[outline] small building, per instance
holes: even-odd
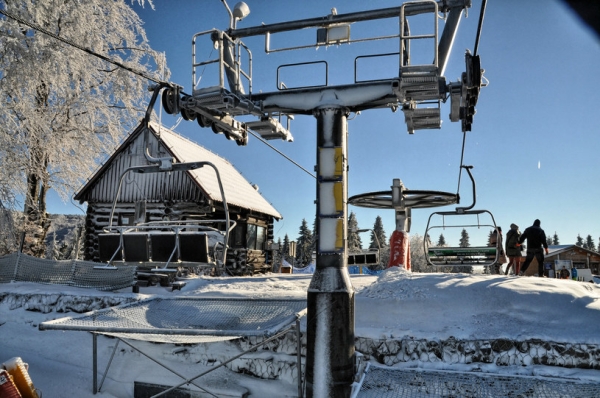
[[[544,262],[547,266],[549,265],[554,272],[558,271],[554,268],[555,260],[570,260],[574,268],[581,269],[590,269],[592,274],[600,274],[600,253],[589,250],[573,244],[569,245],[554,245],[549,246],[549,253],[544,258]],[[538,267],[537,260],[534,259],[527,270],[526,275],[534,275],[538,273]],[[522,252],[523,256],[521,259],[521,264],[524,263],[526,256],[526,252]]]
[[[230,219],[236,221],[236,226],[230,233],[227,266],[232,273],[240,275],[272,270],[272,257],[269,246],[273,239],[273,222],[282,218],[281,214],[228,161],[203,147],[152,121],[149,125],[149,134],[144,134],[144,123],[140,124],[114,152],[110,157],[76,194],[74,198],[81,203],[87,202],[85,256],[87,260],[100,261],[98,236],[110,223],[110,216],[112,212],[112,226],[133,226],[152,221],[219,220],[225,220],[223,201],[216,173],[212,167],[205,166],[194,170],[151,173],[128,173],[123,179],[119,189],[119,182],[124,171],[133,166],[147,165],[146,149],[153,158],[172,157],[176,163],[201,161],[210,162],[218,170],[222,183]],[[221,231],[225,230],[225,222],[213,226]]]

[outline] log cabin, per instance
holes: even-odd
[[[154,158],[172,157],[176,163],[204,161],[212,163],[219,172],[229,213],[229,219],[235,221],[235,228],[230,232],[226,266],[228,273],[235,275],[245,275],[272,270],[272,253],[269,247],[273,240],[273,221],[282,219],[282,215],[259,193],[256,185],[251,185],[231,163],[222,157],[155,122],[149,122],[149,134],[145,134],[144,122],[140,124],[99,168],[73,198],[82,204],[87,202],[85,253],[85,260],[101,261],[99,237],[108,226],[133,226],[148,222],[159,221],[215,220],[214,228],[225,230],[223,201],[216,173],[211,167],[202,167],[194,170],[151,173],[127,173],[119,184],[122,173],[132,166],[147,165],[146,150]]]

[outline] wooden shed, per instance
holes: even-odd
[[[571,260],[573,268],[584,269],[590,269],[592,274],[600,274],[600,253],[585,249],[576,245],[573,244],[569,245],[554,245],[549,246],[549,254],[544,256],[544,263],[550,265],[552,270],[556,271],[554,268],[555,260]],[[537,274],[538,270],[537,260],[534,259],[528,268],[526,275],[532,275]],[[521,264],[524,264],[526,254],[524,251],[521,260]]]
[[[154,122],[149,123],[149,134],[144,134],[144,123],[140,124],[78,192],[74,198],[81,203],[87,202],[86,229],[87,234],[85,256],[87,260],[100,261],[98,237],[110,223],[110,216],[113,212],[112,226],[133,226],[152,221],[209,220],[223,220],[225,216],[222,197],[216,173],[210,166],[192,170],[142,174],[129,172],[122,180],[119,195],[115,202],[121,176],[129,167],[149,164],[145,155],[146,149],[153,158],[172,157],[176,163],[203,161],[212,163],[219,172],[229,212],[229,218],[237,223],[230,235],[227,262],[228,269],[235,274],[248,274],[256,272],[270,271],[272,267],[270,244],[273,240],[273,222],[283,217],[227,160],[180,135]],[[224,222],[213,226],[224,231]]]

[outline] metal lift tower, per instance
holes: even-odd
[[[192,93],[186,94],[176,85],[161,86],[163,105],[167,113],[180,113],[185,120],[196,120],[201,127],[209,127],[242,145],[247,145],[249,130],[266,139],[293,140],[288,126],[294,115],[313,115],[317,120],[316,172],[317,178],[316,219],[317,250],[316,269],[307,292],[307,353],[305,373],[307,397],[349,397],[355,371],[354,324],[354,292],[347,270],[347,118],[350,113],[376,108],[388,108],[402,111],[410,135],[420,129],[441,129],[440,104],[450,99],[450,121],[461,121],[463,131],[470,131],[482,78],[478,55],[465,54],[466,69],[459,81],[447,83],[444,73],[459,23],[465,10],[471,6],[471,0],[424,0],[407,2],[398,7],[343,14],[332,13],[323,17],[238,29],[235,24],[249,13],[248,5],[240,1],[231,11],[223,0],[230,16],[230,27],[225,31],[214,29],[196,34],[193,39]],[[253,92],[251,53],[241,40],[247,36],[265,36],[265,52],[271,52],[349,44],[360,41],[391,39],[400,45],[383,54],[364,55],[355,59],[355,82],[343,85],[324,85],[290,88],[279,82],[276,92]],[[356,72],[357,59],[396,56],[399,70],[393,72],[393,78],[374,80],[358,80]],[[393,36],[352,39],[349,31],[352,24],[390,18],[398,19],[399,31]],[[311,45],[272,49],[270,39],[273,34],[314,28],[316,40]],[[411,43],[424,40],[432,41],[431,64],[415,64],[411,62]],[[416,15],[431,15],[431,33],[410,35],[409,20]],[[203,87],[196,72],[211,64],[219,69],[218,85]],[[201,38],[208,38],[218,53],[215,59],[196,60],[196,46]],[[241,122],[240,116],[257,117],[257,121]],[[312,64],[316,62],[283,65],[278,68]],[[444,19],[443,33],[439,34],[437,24]]]

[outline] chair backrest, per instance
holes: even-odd
[[[126,262],[148,262],[150,257],[149,252],[148,233],[143,233],[135,232],[133,233],[123,233],[124,257]]]
[[[113,257],[113,261],[120,261],[123,259],[120,244],[120,233],[108,233],[104,234],[98,234],[99,254],[99,258],[101,262],[109,262]]]
[[[196,232],[181,232],[179,235],[179,244],[180,260],[186,262],[191,262],[208,263],[208,237],[206,233]]]
[[[178,260],[178,253],[174,252],[176,244],[176,236],[174,232],[154,232],[149,234],[151,246],[151,258],[153,262],[174,262]]]

